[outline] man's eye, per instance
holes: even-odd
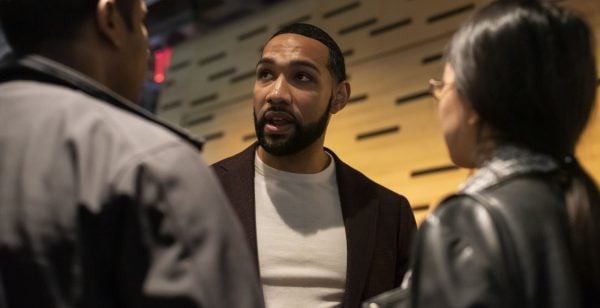
[[[273,75],[270,71],[266,70],[260,70],[258,71],[257,72],[257,79],[264,80],[269,80],[273,79]]]
[[[312,76],[308,74],[304,73],[299,73],[297,74],[296,75],[296,79],[302,82],[309,82],[313,80]]]

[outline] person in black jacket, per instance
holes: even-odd
[[[0,69],[0,307],[90,307],[264,307],[260,286],[242,230],[212,172],[199,156],[201,144],[184,133],[158,120],[133,104],[139,92],[147,65],[147,34],[143,21],[147,8],[142,0],[0,0],[0,21],[16,56]]]
[[[410,273],[405,278],[402,288],[370,300],[365,306],[372,307],[591,307],[599,304],[600,274],[600,208],[598,187],[575,158],[575,146],[590,117],[595,102],[597,73],[590,28],[582,19],[571,12],[542,1],[519,1],[510,0],[492,2],[468,20],[453,37],[446,55],[447,62],[442,81],[431,81],[433,95],[439,100],[438,114],[450,157],[454,163],[462,167],[478,169],[464,184],[458,193],[448,198],[424,221],[415,240]]]

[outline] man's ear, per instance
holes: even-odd
[[[335,114],[344,108],[347,104],[351,93],[351,89],[350,85],[348,81],[341,81],[336,87],[332,103],[331,112],[333,114]]]
[[[123,31],[126,30],[124,22],[114,0],[99,0],[97,5],[96,16],[96,24],[100,34],[108,43],[117,48],[121,47],[124,42]]]

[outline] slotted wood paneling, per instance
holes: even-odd
[[[316,24],[330,33],[346,54],[346,61],[352,87],[352,102],[343,110],[332,117],[326,140],[326,146],[332,149],[345,161],[381,184],[408,197],[415,208],[415,215],[419,221],[446,195],[455,191],[472,171],[452,168],[437,121],[435,102],[425,94],[428,78],[440,76],[443,68],[442,54],[450,37],[464,19],[488,0],[330,0],[299,0],[288,1],[177,47],[173,55],[173,66],[167,76],[169,86],[164,86],[159,105],[159,116],[173,124],[185,126],[192,133],[207,139],[203,156],[210,163],[237,153],[255,140],[252,116],[252,92],[255,67],[263,45],[281,26],[297,20]],[[596,179],[600,181],[600,111],[596,111],[592,121],[581,141],[577,154],[583,164]],[[600,4],[582,0],[562,1],[586,14],[595,29],[600,33]]]

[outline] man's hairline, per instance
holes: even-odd
[[[326,67],[330,75],[336,86],[342,83],[347,80],[337,80],[337,78],[333,72],[334,68],[329,66],[333,61],[331,53],[332,53],[332,49],[324,43],[314,38],[307,36],[303,34],[292,32],[286,32],[282,33],[278,33],[270,37],[268,41],[265,43],[261,52],[261,60],[264,55],[264,48],[276,37],[283,35],[296,35],[304,37],[313,40],[317,42],[326,48],[327,52],[327,56]]]

